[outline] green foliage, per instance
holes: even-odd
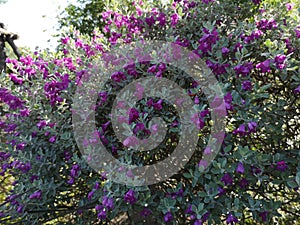
[[[21,220],[23,224],[111,224],[122,218],[128,224],[235,224],[237,219],[240,224],[288,224],[299,224],[300,146],[299,114],[300,60],[300,39],[295,31],[300,21],[297,9],[287,10],[283,1],[270,1],[257,5],[245,0],[205,2],[198,0],[195,7],[181,3],[146,2],[142,5],[123,7],[123,2],[110,2],[105,6],[118,13],[110,11],[100,25],[92,25],[86,35],[74,33],[72,38],[63,35],[61,49],[54,53],[46,51],[28,55],[19,61],[11,60],[8,65],[15,77],[10,74],[1,76],[0,100],[2,101],[0,127],[4,132],[6,140],[1,142],[1,173],[14,175],[16,182],[10,195],[0,206],[0,223]],[[205,149],[213,122],[210,115],[203,116],[203,126],[199,133],[199,139],[194,155],[181,171],[170,178],[157,184],[140,187],[131,187],[113,182],[103,173],[98,173],[91,168],[79,150],[74,136],[72,116],[74,93],[82,78],[97,61],[109,56],[104,52],[139,39],[150,40],[163,40],[179,44],[198,55],[209,66],[224,92],[227,111],[225,137],[220,152],[208,167],[198,165],[202,156],[211,154],[210,149]],[[180,121],[173,105],[165,103],[156,109],[144,98],[134,106],[140,113],[137,121],[147,121],[147,116],[162,117],[171,127],[163,143],[151,151],[137,153],[118,140],[111,125],[106,125],[116,94],[137,77],[160,76],[176,81],[194,101],[199,100],[194,107],[211,112],[216,109],[209,105],[206,96],[199,90],[189,93],[192,83],[189,77],[178,68],[168,65],[163,69],[150,70],[151,66],[161,66],[162,58],[157,54],[149,64],[134,62],[134,71],[124,68],[119,70],[126,78],[112,77],[104,86],[105,92],[99,93],[98,106],[95,110],[97,129],[96,137],[105,142],[107,151],[120,161],[140,165],[148,165],[168,157],[180,139],[180,127],[173,124]],[[105,34],[92,30],[93,26],[102,26],[106,24],[110,30]],[[125,126],[134,131],[137,125],[133,122]],[[151,210],[151,215],[142,217],[145,209]],[[71,15],[82,16],[75,7]],[[176,13],[179,17],[177,23],[170,19]],[[85,141],[93,144],[94,137],[88,136]],[[154,23],[149,20],[151,16],[155,17]],[[252,33],[260,29],[262,33]],[[95,10],[90,7],[88,13]],[[82,27],[80,22],[75,27]],[[281,62],[277,57],[284,57]],[[263,7],[266,12],[259,11]],[[117,64],[119,60],[111,61]]]
[[[103,27],[103,23],[101,20],[101,14],[104,10],[104,0],[88,0],[90,1],[82,0],[78,0],[77,4],[69,4],[64,10],[61,14],[59,20],[60,28],[67,28],[71,26],[75,29],[80,31],[82,34],[86,34],[91,36],[93,35],[93,31],[97,28],[101,29]]]

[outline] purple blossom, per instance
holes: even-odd
[[[227,47],[222,47],[222,50],[221,51],[223,55],[227,55],[230,51]]]
[[[271,72],[270,66],[271,60],[272,59],[268,59],[264,61],[257,64],[256,67],[256,68],[261,70],[262,73],[267,73]]]
[[[261,31],[271,30],[278,27],[278,26],[275,20],[274,19],[266,20],[268,19],[264,19],[260,20],[260,21],[256,23],[258,29],[263,30]]]
[[[107,214],[105,209],[102,209],[98,214],[97,216],[99,218],[97,219],[104,220],[107,218]]]
[[[171,26],[173,27],[178,23],[179,19],[179,17],[177,13],[175,13],[171,15]]]
[[[246,91],[252,90],[252,84],[250,80],[246,80],[242,82],[242,88],[245,92]]]
[[[124,73],[120,71],[116,71],[118,72],[114,72],[111,77],[112,81],[113,79],[114,81],[119,83],[120,82],[126,79],[126,77]]]
[[[257,123],[253,121],[251,122],[249,122],[248,125],[248,129],[249,133],[254,133],[256,131]]]
[[[149,129],[147,129],[143,123],[137,123],[134,129],[133,128],[133,132],[135,135],[139,135],[142,134],[144,136],[150,135],[150,133],[151,133]]]
[[[23,117],[26,117],[30,115],[31,110],[30,110],[26,108],[25,109],[21,109],[20,111],[20,115]]]
[[[124,201],[129,203],[130,204],[134,204],[137,200],[135,196],[135,194],[134,190],[130,189],[125,195],[124,197]]]
[[[167,212],[164,216],[164,220],[167,224],[167,222],[171,222],[173,220],[173,216],[171,212]]]
[[[245,125],[243,124],[241,124],[237,129],[233,130],[233,134],[238,134],[240,136],[245,136],[247,134]]]
[[[203,31],[204,34],[201,39],[198,40],[199,46],[197,49],[199,52],[201,49],[202,55],[202,56],[207,54],[210,51],[212,51],[212,47],[215,43],[216,44],[219,39],[218,33],[215,27],[211,32],[205,28]]]
[[[300,28],[299,30],[300,26],[298,26],[297,29],[294,30],[297,38],[300,38]]]
[[[56,136],[55,135],[49,138],[49,142],[52,143],[56,142]]]
[[[20,205],[16,208],[18,209],[16,210],[18,213],[22,213],[23,211],[24,205]]]
[[[159,21],[160,26],[165,26],[166,24],[166,17],[165,13],[161,12],[160,12],[158,17],[157,18],[158,22]]]
[[[147,17],[145,20],[145,21],[148,25],[150,27],[155,24],[155,20],[153,16],[149,16],[151,17]]]
[[[288,167],[286,163],[284,162],[286,161],[280,161],[276,163],[276,170],[284,172]]]
[[[91,201],[94,194],[94,191],[91,191],[89,192],[87,197],[89,201]]]
[[[104,196],[102,202],[102,204],[110,210],[114,208],[114,204],[113,199],[106,196]]]
[[[242,162],[239,162],[237,167],[236,170],[237,173],[244,174],[245,171],[244,166]]]
[[[230,66],[229,64],[225,64],[213,63],[209,60],[207,60],[206,63],[208,66],[216,76],[218,76],[226,73],[226,68]]]
[[[39,179],[38,175],[32,175],[30,179],[30,182],[33,183],[34,181]]]
[[[205,4],[209,4],[210,2],[214,2],[216,0],[203,0],[201,1]]]
[[[136,136],[129,136],[131,137],[127,137],[123,142],[123,145],[126,147],[134,146],[138,144],[139,142]]]
[[[41,199],[42,193],[42,191],[40,190],[35,192],[29,196],[29,199]]]
[[[260,174],[262,171],[260,168],[253,166],[251,166],[251,173],[254,175]]]
[[[225,186],[232,185],[233,184],[233,180],[231,176],[227,173],[221,178],[221,182],[223,182]]]
[[[260,212],[259,215],[261,217],[262,221],[266,222],[267,220],[268,212],[266,211],[262,211],[264,212]]]
[[[192,214],[193,213],[192,206],[193,205],[189,204],[187,209],[185,210],[185,214]]]
[[[250,73],[253,68],[253,64],[250,62],[246,62],[248,63],[243,63],[245,64],[235,66],[234,69],[236,73],[237,77],[239,75],[242,75],[244,77],[250,74]]]
[[[9,74],[9,76],[11,80],[12,81],[16,84],[22,85],[21,84],[23,83],[23,79],[19,77],[17,76],[19,75],[13,74]]]
[[[261,0],[252,0],[253,3],[257,5],[259,5],[261,2]]]
[[[289,11],[292,10],[295,5],[294,3],[286,3],[285,5],[287,10]]]
[[[296,93],[300,93],[300,85],[293,91]]]
[[[152,211],[150,209],[146,208],[144,208],[140,213],[141,216],[145,218],[152,214]]]
[[[155,103],[153,105],[154,109],[158,110],[162,110],[162,105],[163,101],[164,100],[160,99]]]
[[[203,225],[203,223],[201,219],[197,219],[196,221],[195,219],[194,225]]]
[[[238,223],[238,219],[231,214],[233,213],[231,213],[227,216],[226,223],[228,224],[235,225],[233,224]]]
[[[284,55],[279,55],[281,54],[277,55],[276,54],[274,61],[276,65],[276,68],[281,70],[287,65],[284,63],[286,59],[286,56]]]
[[[132,108],[129,110],[129,118],[128,122],[131,123],[136,121],[139,117],[139,112],[136,110],[138,109]]]
[[[239,181],[239,185],[241,188],[245,188],[249,185],[249,181],[247,179],[243,178]]]
[[[226,109],[232,111],[233,111],[232,100],[232,96],[230,92],[228,92],[224,97],[225,105]]]
[[[63,44],[67,44],[70,39],[70,37],[65,37],[61,38],[62,45]]]

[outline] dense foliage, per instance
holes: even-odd
[[[8,58],[7,63],[12,72],[0,76],[0,110],[1,114],[0,127],[3,137],[1,144],[0,159],[1,164],[0,175],[3,180],[14,177],[13,187],[4,202],[0,204],[0,223],[42,224],[51,221],[56,224],[117,224],[117,220],[126,220],[127,224],[257,224],[262,223],[297,224],[300,208],[300,145],[299,102],[300,90],[300,16],[294,4],[280,1],[241,0],[227,1],[201,0],[193,1],[178,0],[168,3],[152,3],[140,1],[129,8],[117,11],[112,9],[122,8],[122,3],[114,3],[114,7],[102,13],[103,31],[95,31],[92,38],[74,33],[74,38],[63,36],[59,52],[36,52],[17,60]],[[196,107],[202,110],[199,118],[194,121],[200,129],[197,148],[192,158],[179,173],[162,182],[150,186],[132,187],[115,183],[108,179],[106,171],[97,174],[83,158],[76,144],[72,127],[72,106],[74,92],[91,64],[103,58],[110,49],[141,39],[169,41],[194,52],[209,67],[223,89],[227,114],[225,136],[220,152],[213,162],[202,173],[205,163],[201,160],[202,155],[210,155],[213,149],[205,148],[212,123],[210,114],[212,109],[202,92],[190,93],[189,89],[195,85],[181,70],[156,60],[143,63],[136,63],[112,74],[111,79],[105,86],[105,91],[99,93],[96,115],[98,130],[87,142],[92,143],[99,138],[115,158],[140,165],[147,165],[167,157],[180,140],[180,121],[174,107],[161,99],[150,98],[141,99],[128,113],[128,124],[136,135],[141,138],[155,131],[155,127],[147,127],[147,115],[163,118],[169,125],[168,134],[160,146],[146,154],[137,154],[130,150],[130,144],[117,140],[109,118],[110,109],[119,90],[130,82],[143,76],[164,77],[175,80],[190,96]]]

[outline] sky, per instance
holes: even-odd
[[[50,49],[54,49],[56,45],[57,40],[51,36],[56,33],[57,33],[56,28],[58,24],[56,16],[67,6],[68,2],[75,2],[75,0],[7,0],[7,2],[3,4],[0,4],[0,22],[4,23],[8,31],[13,32],[18,34],[20,38],[14,42],[18,47],[25,46],[29,48],[34,51],[36,46],[38,46],[42,49],[48,48]],[[59,11],[58,9],[59,5],[61,7]]]

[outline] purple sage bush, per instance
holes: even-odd
[[[299,126],[300,100],[300,20],[296,2],[248,0],[220,1],[207,0],[175,0],[168,3],[133,2],[133,7],[127,10],[120,3],[102,13],[103,30],[95,30],[93,37],[84,36],[75,31],[72,38],[64,35],[56,52],[37,52],[22,56],[20,60],[6,59],[10,72],[0,74],[0,126],[2,138],[0,153],[0,180],[13,179],[11,189],[6,195],[6,199],[0,203],[0,224],[116,224],[121,220],[126,224],[272,224],[296,224],[300,216],[300,162],[300,131]],[[111,79],[106,83],[104,91],[99,92],[95,110],[97,130],[94,135],[85,140],[89,144],[100,140],[109,152],[120,161],[140,165],[150,165],[164,159],[170,155],[180,140],[180,119],[174,107],[163,99],[150,97],[143,98],[128,111],[128,117],[118,119],[126,122],[137,138],[142,139],[157,131],[157,126],[147,123],[152,117],[162,117],[169,127],[163,142],[152,151],[136,153],[129,149],[134,143],[134,137],[121,141],[116,138],[109,116],[115,96],[122,88],[138,78],[150,76],[158,78],[164,77],[175,81],[185,90],[201,113],[192,120],[199,130],[199,140],[193,156],[180,172],[161,182],[149,186],[133,187],[116,183],[109,179],[106,171],[94,171],[80,152],[75,139],[72,126],[72,108],[74,91],[95,61],[105,58],[110,50],[122,45],[129,44],[139,40],[163,40],[185,48],[204,61],[218,81],[224,93],[223,99],[226,107],[226,128],[220,152],[211,164],[200,159],[205,155],[210,155],[214,149],[206,147],[212,124],[211,109],[202,91],[190,92],[197,84],[184,72],[158,60],[135,63],[111,74]],[[136,87],[136,95],[143,93],[142,87]],[[129,178],[133,175],[126,173]]]

